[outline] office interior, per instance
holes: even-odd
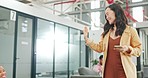
[[[91,29],[90,32],[89,37],[95,40],[97,43],[102,32],[102,27],[105,22],[104,15],[104,9],[106,5],[107,7],[106,0],[0,0],[0,59],[0,65],[4,67],[7,73],[7,78],[71,78],[72,75],[78,75],[78,67],[87,67],[91,68],[92,66],[91,60],[99,58],[100,53],[94,52],[88,47],[85,44],[82,31],[85,26],[87,26]],[[133,59],[133,60],[136,65],[139,78],[144,78],[148,77],[148,20],[148,0],[128,0],[129,12],[133,18],[129,18],[129,24],[137,29],[140,38],[142,42],[142,52],[141,56]],[[126,10],[127,0],[114,0],[125,8]],[[96,5],[97,1],[99,6],[91,6]]]

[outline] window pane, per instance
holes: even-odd
[[[70,68],[69,66],[70,74],[70,75],[74,74],[76,71],[76,69],[77,71],[80,65],[80,31],[75,29],[72,29],[71,27],[70,32],[70,42],[69,46],[70,44],[69,58],[70,62],[69,60],[69,64]]]
[[[143,7],[134,7],[133,9],[132,7],[133,13],[133,17],[139,22],[143,22]]]
[[[2,8],[0,8],[0,65],[4,67],[7,73],[7,78],[12,78],[12,75],[13,71],[12,73],[13,69],[12,71],[13,67],[13,62],[14,46],[14,33],[15,25],[15,21],[11,20],[10,19],[10,12],[12,11]]]
[[[17,50],[16,59],[17,57],[16,64],[16,78],[30,78],[31,74],[31,61],[32,49],[31,45],[32,47],[32,29],[33,25],[32,27],[33,20],[30,18],[24,16],[20,16],[19,14],[18,19],[18,20],[17,24],[18,22],[17,26],[18,24],[17,31]]]
[[[55,78],[67,78],[67,71],[68,67],[67,69],[68,61],[68,27],[63,26],[58,24],[56,24],[55,31]]]
[[[47,78],[51,77],[52,78],[53,74],[52,76],[53,68],[53,48],[54,42],[53,44],[54,40],[54,24],[55,23],[46,21],[39,19],[38,20],[37,33],[36,48],[37,54],[36,58],[37,56],[36,63],[36,78],[42,78],[49,77]]]

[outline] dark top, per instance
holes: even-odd
[[[114,50],[114,45],[119,45],[120,43],[120,39],[121,37],[114,39],[113,40],[110,36],[109,39],[109,41],[108,50],[106,62],[104,72],[104,78],[126,78],[126,77],[122,64],[119,51]]]

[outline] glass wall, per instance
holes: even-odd
[[[16,52],[16,71],[15,75],[16,73],[16,78],[31,78],[31,64],[32,58],[31,60],[32,56],[32,51],[33,53],[32,48],[33,48],[32,45],[32,31],[33,23],[33,19],[28,16],[24,15],[18,14],[18,18],[16,19],[19,19],[15,22],[17,22],[17,37]]]
[[[148,28],[141,28],[140,31],[140,36],[142,43],[142,50],[143,48],[142,53],[142,54],[141,58],[142,56],[141,60],[141,64],[145,66],[148,66],[148,47],[147,49],[148,45],[148,30],[147,32]]]
[[[37,19],[37,22],[33,22],[35,21],[34,17],[23,13],[18,12],[18,13],[13,11],[2,8],[0,8],[0,44],[1,42],[0,49],[0,65],[2,65],[5,69],[7,73],[7,78],[34,78],[34,74],[33,76],[32,73],[36,72],[35,78],[67,78],[74,74],[78,74],[77,70],[80,66],[85,65],[85,52],[81,52],[81,41],[80,30],[75,29],[70,27],[53,22],[41,19]],[[33,41],[35,36],[35,34],[37,34],[36,40],[35,42]],[[33,68],[30,67],[35,67],[35,72]],[[34,30],[38,32],[34,33]],[[34,49],[35,47],[35,51],[34,53]],[[85,44],[84,41],[83,44]],[[14,16],[13,18],[11,17]],[[34,26],[37,25],[36,27]],[[36,64],[33,63],[35,62]]]
[[[81,42],[80,40],[81,45],[79,46],[81,46],[80,51],[81,49],[80,54],[81,59],[80,62],[81,63],[80,66],[83,67],[87,66],[86,63],[86,44],[84,40],[84,36],[81,35]],[[88,58],[88,57],[87,56],[87,58]],[[88,60],[87,59],[87,61],[88,61]]]
[[[50,78],[50,77],[52,78],[53,76],[53,54],[54,38],[54,23],[52,22],[47,21],[39,19],[38,20],[37,32],[36,47],[36,78],[43,78],[47,77]]]
[[[68,72],[67,74],[68,70],[68,27],[58,24],[56,24],[55,27],[55,78],[67,78],[68,74],[67,76]]]
[[[71,75],[76,73],[78,68],[79,68],[80,64],[80,30],[69,28],[66,26],[59,24],[55,24],[55,27],[53,22],[46,21],[41,19],[38,19],[37,33],[36,46],[36,78],[46,78],[44,77],[50,78],[54,78],[52,77],[59,78],[68,78],[68,73]],[[70,32],[70,34],[67,33]]]
[[[79,68],[81,63],[80,62],[80,53],[81,55],[80,50],[80,31],[75,29],[70,28],[70,37],[69,50],[69,69],[70,75],[75,74],[76,73],[78,68]]]
[[[7,73],[7,78],[14,78],[12,77],[13,69],[13,59],[14,43],[14,38],[15,26],[15,22],[14,20],[10,20],[11,12],[11,11],[0,7],[0,65],[4,67]]]

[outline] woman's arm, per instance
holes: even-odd
[[[140,55],[142,51],[142,44],[139,37],[137,32],[136,29],[135,29],[131,27],[131,31],[130,29],[131,33],[131,37],[132,35],[130,42],[130,46],[128,46],[128,52],[127,50],[126,54],[131,55],[138,56],[136,57],[140,56]]]
[[[89,31],[87,27],[84,27],[83,31],[84,35],[84,39],[87,46],[88,46],[92,49],[98,52],[102,52],[103,50],[102,51],[103,47],[102,44],[103,46],[103,37],[101,37],[101,39],[99,43],[98,44],[93,42],[93,41],[88,38],[88,33]]]
[[[87,40],[86,45],[88,46],[93,50],[97,52],[103,52],[103,39],[101,37],[101,41],[100,39],[99,43],[94,43],[93,40],[88,40],[90,39]]]

